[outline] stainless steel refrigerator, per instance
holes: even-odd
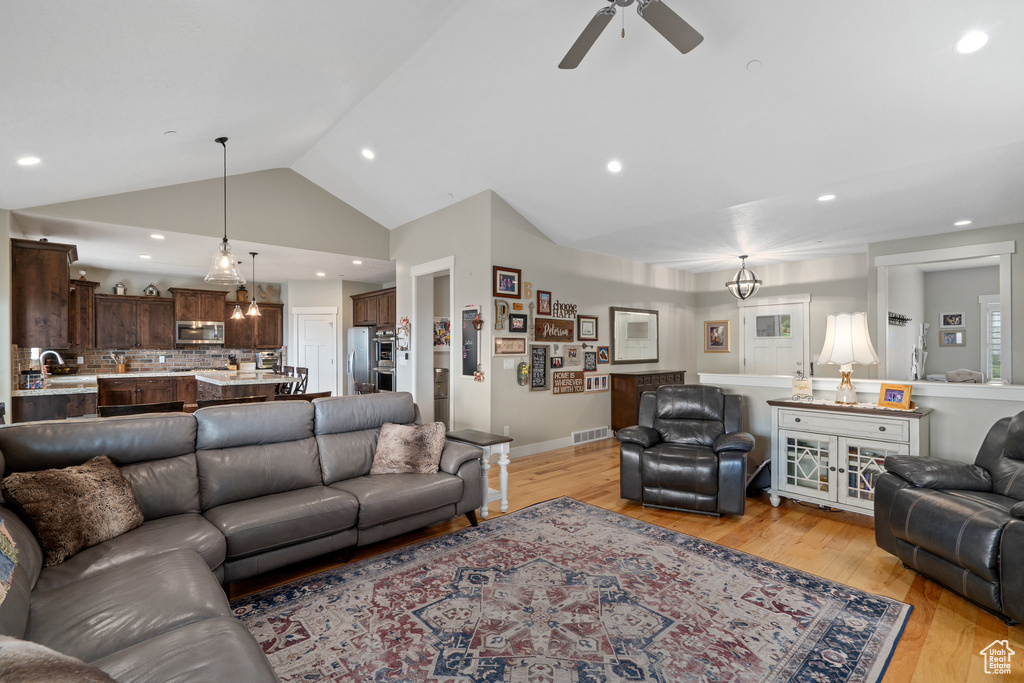
[[[375,327],[353,327],[348,330],[347,347],[347,363],[346,367],[348,380],[346,395],[355,395],[355,383],[369,383],[373,380],[371,376],[372,354],[372,342],[375,331]]]

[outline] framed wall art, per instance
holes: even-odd
[[[585,378],[585,384],[584,393],[590,393],[608,391],[609,389],[609,375],[605,374],[599,375],[590,375]]]
[[[965,326],[965,312],[955,312],[953,313],[940,313],[939,318],[940,320],[939,329],[964,328]]]
[[[610,364],[610,352],[608,346],[598,346],[597,349],[597,360],[598,364]]]
[[[731,351],[730,321],[726,320],[704,322],[704,353],[727,353]]]
[[[621,364],[659,362],[659,330],[657,310],[611,307],[611,364]]]
[[[562,320],[550,318],[538,319],[535,319],[535,341],[540,342],[572,342],[574,339],[574,320]]]
[[[597,371],[597,351],[584,351],[584,361],[583,363],[584,371]]]
[[[552,295],[550,291],[537,290],[537,314],[540,315],[550,316],[552,311]]]
[[[907,410],[911,408],[911,399],[912,385],[893,384],[881,383],[878,404],[881,407],[893,408]]]
[[[527,326],[528,318],[526,314],[510,314],[509,319],[509,331],[517,333],[526,333],[528,330]]]
[[[526,338],[522,337],[496,337],[494,340],[494,355],[525,355],[527,349]]]
[[[530,352],[529,385],[531,391],[544,391],[550,389],[550,374],[548,370],[548,358],[549,348],[545,345],[530,345]]]
[[[583,368],[583,348],[579,345],[566,345],[562,347],[565,368]]]
[[[942,347],[948,347],[965,346],[965,330],[940,330],[939,335],[939,345]]]
[[[563,357],[559,356],[552,356],[550,359],[550,367],[554,369],[563,368]]]
[[[598,341],[598,316],[584,315],[577,315],[577,339],[581,341]]]
[[[521,298],[521,270],[498,266],[493,266],[493,297],[500,297],[517,299]]]

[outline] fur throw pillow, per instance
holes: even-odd
[[[385,423],[381,428],[370,474],[401,473],[437,473],[445,441],[446,431],[445,425],[441,421],[417,426]]]
[[[0,484],[4,498],[31,527],[44,551],[44,564],[49,567],[58,564],[81,550],[116,537],[141,525],[143,517],[130,485],[107,456],[98,456],[79,466],[32,472],[18,472],[6,477]]]
[[[0,680],[10,683],[116,683],[111,677],[104,672],[73,657],[68,656],[36,643],[7,636],[0,636]]]

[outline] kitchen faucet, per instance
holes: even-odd
[[[47,374],[44,358],[47,354],[51,354],[56,357],[57,361],[62,365],[65,363],[58,352],[51,350],[45,350],[39,354],[38,358],[40,365],[40,371],[43,377],[44,382],[45,382]]]

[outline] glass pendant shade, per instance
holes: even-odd
[[[247,316],[261,316],[258,305],[255,301],[252,301],[246,313]]]
[[[232,319],[239,320],[244,318],[241,308],[239,303],[237,303],[231,316]]]
[[[210,269],[204,280],[209,283],[230,285],[245,284],[246,280],[238,271],[236,267],[236,260],[232,253],[230,244],[225,238],[221,243],[217,252],[213,257]]]
[[[246,313],[247,316],[258,317],[262,317],[255,299],[255,288],[251,302]],[[252,265],[253,281],[254,289],[256,284],[255,277],[255,258],[258,254],[258,252],[249,252],[252,258]]]
[[[732,280],[727,282],[726,285],[730,293],[735,297],[739,299],[744,300],[754,295],[762,284],[762,280],[758,279],[755,273],[745,266],[746,255],[740,257],[741,259],[741,269],[737,272]]]

